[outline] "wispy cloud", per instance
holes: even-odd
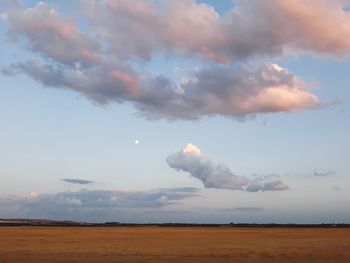
[[[242,190],[250,192],[267,191],[282,191],[290,188],[276,175],[264,176],[256,176],[252,178],[249,178],[245,176],[240,176],[233,173],[226,164],[214,162],[202,155],[200,150],[196,145],[188,144],[182,151],[172,154],[166,159],[169,166],[177,170],[181,170],[190,173],[192,177],[199,179],[204,185],[207,188],[227,189],[234,190]]]
[[[334,175],[334,172],[333,171],[319,172],[314,171],[313,174],[314,176],[323,177],[330,176]]]
[[[63,178],[65,179],[61,179],[61,181],[72,184],[76,184],[85,185],[95,184],[95,182],[93,181],[83,179],[79,179]]]
[[[234,210],[245,212],[257,212],[262,211],[265,209],[261,207],[236,207],[238,208],[234,208]]]

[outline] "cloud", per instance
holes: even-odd
[[[199,179],[204,185],[207,188],[227,189],[234,190],[242,190],[250,192],[267,191],[282,191],[290,188],[277,177],[279,176],[256,176],[252,179],[244,176],[239,176],[233,173],[226,164],[220,163],[216,163],[205,157],[201,153],[200,149],[196,146],[192,144],[188,144],[182,151],[173,154],[168,157],[167,160],[168,165],[172,168],[190,173],[192,177]]]
[[[311,5],[302,0],[287,0],[283,1],[273,0],[265,2],[258,0],[236,0],[233,8],[224,16],[220,16],[211,5],[199,3],[193,0],[171,0],[167,1],[145,0],[94,1],[82,1],[80,17],[89,25],[87,33],[81,31],[71,18],[62,16],[50,5],[40,2],[32,8],[12,8],[3,15],[9,26],[9,34],[14,37],[25,36],[32,49],[58,61],[70,64],[81,60],[89,65],[99,62],[99,54],[105,52],[120,59],[135,58],[150,60],[155,53],[164,52],[180,56],[193,57],[225,64],[236,60],[259,56],[263,57],[280,55],[292,50],[339,56],[348,54],[350,49],[349,34],[350,15],[345,9],[346,3],[342,0],[317,0]]]
[[[138,57],[147,60],[151,58],[154,53],[161,51],[172,53],[185,56],[198,55],[203,58],[220,61],[225,59],[219,55],[214,54],[213,48],[219,49],[219,45],[218,40],[223,37],[221,27],[219,15],[211,5],[198,4],[192,0],[170,1],[121,0],[117,1],[107,0],[109,1],[91,1],[86,3],[85,8],[85,13],[93,28],[108,45],[108,51],[112,54],[122,58],[129,57]],[[193,34],[197,32],[202,32],[194,37]]]
[[[38,193],[33,191],[34,192],[30,192],[29,195],[31,198],[35,198],[38,197]]]
[[[233,209],[235,210],[245,212],[257,212],[264,211],[264,208],[258,207],[237,207]]]
[[[74,219],[75,220],[104,221],[111,217],[121,218],[120,216],[127,216],[131,222],[139,221],[131,215],[141,213],[147,211],[154,211],[159,214],[162,208],[166,208],[179,203],[188,198],[198,196],[199,189],[193,188],[183,188],[170,188],[158,189],[147,191],[121,191],[99,190],[83,190],[72,192],[62,192],[51,194],[42,193],[31,197],[13,197],[0,199],[0,206],[4,206],[4,212],[11,210],[13,215],[20,215],[21,217],[44,218],[50,218],[62,220]]]
[[[88,180],[81,179],[77,179],[63,178],[65,179],[60,179],[64,182],[74,184],[86,185],[93,184],[96,182]]]
[[[338,186],[334,186],[333,190],[334,189],[336,191],[340,191],[342,189]]]
[[[203,212],[218,213],[222,214],[223,213],[229,213],[231,214],[237,212],[259,212],[266,211],[266,209],[262,207],[248,206],[244,206],[242,207],[234,207],[216,208],[201,207],[195,208],[199,211],[197,212]]]
[[[119,191],[97,190],[82,190],[75,192],[64,192],[53,194],[39,194],[35,200],[25,200],[30,207],[40,207],[47,208],[51,206],[58,207],[66,207],[77,206],[89,208],[103,208],[107,207],[130,208],[141,207],[145,208],[150,207],[159,207],[174,204],[179,201],[183,200],[188,197],[196,196],[198,191],[196,188],[172,188],[168,189],[159,189],[148,191]]]
[[[87,23],[83,31],[72,18],[61,15],[56,9],[49,5],[41,2],[30,8],[17,7],[9,10],[1,16],[8,26],[8,36],[14,41],[25,40],[31,51],[41,54],[41,58],[19,62],[2,69],[2,73],[10,76],[21,73],[26,74],[46,87],[70,89],[80,93],[98,104],[105,104],[129,102],[135,106],[139,115],[155,119],[198,119],[204,116],[222,115],[232,118],[240,118],[263,113],[286,112],[318,108],[322,106],[317,97],[310,92],[308,84],[286,69],[271,63],[248,64],[241,61],[250,56],[272,54],[284,47],[284,42],[274,44],[271,34],[280,29],[275,27],[276,22],[268,20],[271,10],[285,8],[274,1],[269,2],[270,9],[253,0],[250,5],[238,0],[236,9],[225,17],[220,17],[212,6],[189,0],[172,0],[163,2],[138,0],[130,1],[123,0],[113,1],[84,1],[81,17]],[[201,66],[182,75],[180,81],[175,81],[168,77],[141,69],[146,61],[151,61],[154,55],[163,53],[169,56],[195,59]],[[251,11],[257,12],[264,11],[262,16],[263,22],[254,20]],[[281,29],[279,36],[290,30]],[[262,40],[258,37],[264,37],[273,43]],[[266,27],[271,23],[270,32]],[[206,63],[209,59],[215,63]],[[327,5],[321,1],[319,5]],[[272,47],[272,51],[264,49]]]
[[[2,0],[2,2],[0,4],[0,9],[2,4],[3,5],[4,5],[11,8],[16,8],[20,7],[20,4],[18,0]]]
[[[286,112],[320,107],[317,97],[307,91],[307,84],[303,83],[300,79],[288,71],[274,64],[265,64],[260,66],[251,68],[241,67],[224,67],[216,66],[202,69],[191,73],[177,86],[173,88],[177,93],[162,100],[162,105],[157,102],[162,98],[151,96],[157,100],[140,101],[137,106],[143,112],[150,112],[155,116],[171,116],[179,118],[192,119],[200,118],[201,116],[220,115],[231,117],[243,117],[260,113],[279,112]]]
[[[318,172],[314,171],[313,174],[314,176],[323,177],[330,176],[334,174],[334,172],[332,171],[322,172]]]
[[[283,181],[279,179],[281,177],[277,175],[270,175],[268,176],[255,176],[255,178],[251,180],[246,190],[250,192],[267,191],[279,191],[288,190],[289,188]]]
[[[172,0],[161,3],[153,0],[115,1],[84,1],[81,9],[85,11],[82,15],[89,23],[91,32],[98,37],[94,38],[88,34],[80,31],[71,18],[60,16],[54,8],[47,4],[41,2],[34,7],[26,9],[16,8],[6,13],[6,20],[9,24],[10,34],[15,37],[22,35],[26,37],[30,42],[32,49],[64,63],[72,63],[80,59],[89,64],[99,62],[99,57],[98,53],[102,53],[100,42],[104,43],[108,53],[121,59],[137,57],[146,60],[150,60],[154,54],[163,51],[168,53],[187,57],[198,56],[202,59],[215,61],[224,64],[234,60],[258,56],[269,56],[280,55],[291,49],[322,54],[326,54],[339,56],[348,54],[350,49],[349,34],[350,15],[343,7],[343,1],[317,0],[312,6],[301,0],[289,0],[281,2],[276,0],[265,2],[257,0],[248,1],[242,0],[235,1],[235,7],[222,18],[211,5],[200,4],[192,0]]]
[[[180,119],[197,119],[203,116],[221,115],[231,117],[239,118],[262,113],[286,112],[309,109],[315,109],[321,106],[317,97],[308,91],[308,85],[290,72],[274,64],[267,64],[252,68],[240,67],[228,67],[214,66],[191,72],[179,85],[166,77],[149,75],[140,76],[129,67],[119,64],[105,64],[98,67],[88,68],[67,68],[48,64],[44,64],[37,60],[30,60],[25,62],[14,64],[5,71],[12,72],[25,73],[46,86],[58,88],[69,88],[81,93],[90,99],[100,104],[119,103],[126,101],[132,102],[139,111],[139,115],[155,118]]]
[[[75,63],[79,63],[88,65],[98,63],[99,59],[99,51],[100,45],[96,40],[81,32],[71,18],[61,16],[54,8],[47,4],[40,2],[34,7],[25,9],[21,8],[15,8],[8,12],[3,14],[4,19],[8,25],[8,32],[11,39],[16,40],[23,37],[29,42],[29,46],[33,51],[38,52],[44,56],[60,63],[71,65]]]
[[[345,2],[341,0],[321,0],[313,1],[311,6],[307,1],[299,0],[290,0],[280,1],[276,0],[268,1],[253,0],[251,1],[239,0],[235,2],[235,7],[227,17],[223,24],[227,38],[225,42],[226,55],[245,59],[249,57],[282,55],[291,52],[303,52],[328,55],[333,56],[341,56],[349,54],[350,48],[350,31],[349,27],[350,23],[350,16],[348,12],[344,10]]]
[[[200,4],[193,0],[172,0],[161,2],[150,0],[139,0],[131,1],[123,0],[115,1],[109,0],[107,1],[90,1],[85,5],[86,15],[95,30],[108,44],[110,52],[118,56],[137,56],[144,59],[150,59],[152,54],[161,50],[186,56],[197,55],[204,59],[212,60],[222,63],[227,63],[233,60],[259,56],[277,56],[292,50],[339,56],[348,54],[350,49],[349,39],[350,35],[350,15],[344,8],[346,3],[341,0],[315,0],[312,5],[302,0],[269,1],[251,0],[236,0],[234,8],[221,18],[211,5]]]

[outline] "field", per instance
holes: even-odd
[[[136,263],[140,262],[165,263],[176,263],[180,262],[191,263],[202,263],[211,262],[215,263],[234,262],[278,262],[287,263],[291,262],[346,263],[350,262],[350,228],[231,228],[226,227],[212,228],[173,228],[151,227],[90,228],[18,227],[0,227],[0,263],[33,262],[37,263],[44,262],[121,262]]]

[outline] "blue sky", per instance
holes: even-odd
[[[287,1],[290,5],[285,7],[272,0],[269,6],[284,15],[280,30],[293,33],[273,41],[258,33],[256,41],[249,51],[238,48],[240,39],[254,41],[243,33],[260,29],[259,25],[244,27],[255,20],[243,19],[241,28],[224,15],[234,8],[230,1],[199,1],[215,8],[218,17],[203,26],[200,14],[212,17],[214,11],[200,9],[199,2],[185,0],[177,2],[193,6],[193,12],[186,18],[180,6],[169,1],[168,9],[174,20],[169,23],[162,15],[163,9],[157,9],[157,19],[169,27],[164,33],[156,23],[145,29],[158,37],[142,36],[145,42],[138,45],[138,19],[144,15],[141,11],[135,15],[133,7],[125,6],[129,1],[116,1],[115,14],[100,1],[96,1],[99,11],[94,15],[85,12],[71,14],[71,1],[55,2],[47,1],[41,10],[36,1],[22,1],[20,6],[13,9],[3,4],[0,25],[1,74],[0,119],[1,123],[0,152],[2,182],[0,186],[0,217],[38,217],[56,219],[95,221],[166,222],[260,222],[295,223],[350,222],[350,214],[346,208],[350,199],[349,193],[350,117],[348,67],[350,46],[336,38],[312,32],[312,22],[300,17],[306,26],[302,29],[287,18],[291,10],[309,8],[300,1]],[[315,17],[326,17],[323,21],[325,30],[350,22],[347,13],[321,0],[316,2]],[[57,81],[52,70],[49,85],[43,71],[35,75],[21,64],[33,60],[58,68],[67,73]],[[56,40],[68,22],[72,24],[78,15],[87,28],[73,36]],[[63,54],[56,50],[67,44],[78,51],[81,45],[101,58],[96,64],[75,52]],[[252,1],[255,9],[263,13],[264,30],[275,21],[257,1]],[[89,82],[80,82],[81,78],[70,84],[72,70],[81,70]],[[339,21],[328,21],[323,10],[330,14],[342,12]],[[259,82],[266,74],[272,84],[277,77],[279,85],[273,87]],[[199,30],[206,33],[192,32],[188,38],[182,24],[183,19],[188,19],[188,30]],[[246,12],[244,1],[236,1],[234,12]],[[64,178],[90,180],[92,184],[68,183]],[[109,25],[127,25],[117,29],[119,34],[109,34]],[[183,90],[180,96],[177,92],[162,93],[168,86]],[[114,50],[102,51],[94,46],[95,41]],[[284,92],[275,97],[264,97],[271,89],[275,92]],[[260,181],[258,191],[250,191],[257,177]],[[318,40],[329,41],[328,49],[318,45]],[[188,143],[202,152],[185,151]],[[119,42],[134,43],[132,48],[117,45]],[[58,9],[54,17],[47,14],[51,8]],[[152,5],[153,1],[140,1],[143,7]],[[133,14],[125,18],[118,8]],[[29,27],[38,23],[54,27]],[[343,38],[350,39],[350,31],[344,31]],[[26,11],[27,7],[37,11],[36,15]],[[242,185],[237,185],[238,178],[246,180]],[[129,193],[125,199],[120,197],[120,192]],[[103,70],[111,70],[111,75],[103,75]],[[269,65],[276,65],[284,69],[280,71]],[[294,100],[288,98],[289,94],[296,94]],[[301,30],[310,30],[308,37]],[[222,93],[233,97],[223,99]],[[57,31],[48,34],[47,28]],[[269,46],[260,46],[265,40]],[[37,64],[28,64],[30,69]],[[143,197],[150,202],[141,202]],[[138,86],[133,87],[135,78]]]

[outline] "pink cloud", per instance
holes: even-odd
[[[298,48],[326,54],[344,55],[349,53],[350,47],[350,13],[344,10],[344,1],[324,0],[320,0],[316,1],[311,4],[306,1],[298,0],[288,0],[284,1],[275,1],[275,8],[280,11],[282,15],[280,20],[287,29],[289,26],[289,32],[292,43],[291,46]]]
[[[211,5],[200,4],[193,0],[171,0],[156,4],[156,1],[138,0],[131,1],[119,0],[120,1],[95,2],[88,4],[88,18],[110,46],[110,51],[117,55],[128,56],[137,56],[149,60],[154,52],[165,51],[183,56],[197,56],[205,60],[210,60],[226,64],[231,61],[257,56],[281,55],[289,51],[294,50],[339,56],[348,54],[350,50],[350,14],[343,9],[344,1],[338,0],[318,0],[311,3],[301,0],[270,1],[250,0],[237,0],[233,9],[224,16],[220,16]]]
[[[38,193],[33,191],[34,192],[30,192],[29,196],[32,198],[36,198],[40,195]]]
[[[92,34],[88,34],[79,30],[72,19],[59,15],[57,11],[49,5],[41,3],[32,8],[26,9],[16,8],[6,13],[6,19],[10,27],[10,32],[15,36],[24,35],[30,40],[33,49],[64,63],[71,63],[81,60],[90,64],[96,63],[96,58],[101,54],[99,41],[90,36],[95,35],[101,40],[111,55],[124,59],[138,57],[145,60],[150,60],[155,53],[164,52],[177,56],[194,57],[206,60],[212,60],[218,63],[226,64],[251,57],[260,56],[282,55],[289,51],[308,52],[338,56],[349,54],[350,48],[350,13],[344,10],[344,1],[338,0],[316,0],[311,3],[301,0],[270,1],[250,0],[237,0],[233,9],[224,16],[220,16],[211,5],[200,4],[193,0],[172,0],[161,2],[149,0],[117,1],[83,1],[84,18],[88,20]],[[78,46],[93,55],[79,58]]]
[[[254,0],[249,1],[241,0],[235,1],[236,6],[226,18],[224,25],[229,40],[226,44],[227,53],[240,58],[246,58],[252,56],[260,56],[283,55],[289,51],[310,52],[318,54],[325,54],[333,56],[348,55],[350,50],[350,14],[343,7],[345,2],[341,0],[317,0],[313,1],[293,0],[285,0],[281,1],[277,0],[266,1]]]
[[[25,73],[47,86],[72,89],[101,104],[129,101],[138,109],[139,114],[152,118],[162,118],[197,119],[203,116],[220,115],[237,118],[264,113],[283,112],[320,108],[320,103],[316,95],[311,92],[309,85],[291,72],[274,64],[253,62],[249,66],[243,62],[252,57],[281,55],[287,50],[310,51],[315,53],[337,55],[347,53],[349,15],[343,9],[340,1],[317,0],[311,5],[302,0],[266,1],[253,0],[249,1],[237,0],[233,9],[224,16],[220,16],[211,5],[200,4],[193,0],[172,0],[166,1],[126,0],[110,1],[83,1],[84,11],[82,17],[87,20],[89,26],[82,31],[72,19],[62,15],[50,5],[41,3],[27,9],[19,7],[11,9],[1,16],[7,21],[10,36],[14,39],[24,37],[32,51],[40,53],[43,61],[31,60],[14,65],[3,72]],[[198,69],[186,73],[186,81],[176,82],[166,76],[144,70],[147,60],[152,60],[154,55],[159,53],[174,57],[184,57],[189,58],[203,65]],[[339,28],[344,36],[340,36],[335,28]],[[210,59],[214,63],[206,63]]]
[[[99,59],[99,43],[95,40],[86,34],[81,32],[71,19],[60,15],[55,9],[48,5],[40,2],[32,8],[25,9],[17,8],[11,10],[3,15],[9,26],[9,34],[12,38],[16,38],[24,36],[28,41],[32,50],[39,52],[45,56],[55,60],[61,63],[70,64],[78,62],[89,64],[95,64]]]
[[[189,73],[189,79],[185,82],[177,83],[165,77],[154,75],[138,76],[134,69],[118,64],[103,64],[89,68],[71,69],[60,66],[55,67],[51,65],[43,64],[35,60],[25,62],[13,65],[9,70],[13,70],[27,74],[47,86],[65,88],[69,88],[79,92],[96,102],[103,104],[127,101],[133,103],[141,115],[153,118],[184,119],[196,119],[206,116],[220,115],[231,117],[241,118],[251,115],[275,112],[287,112],[308,109],[315,109],[321,106],[317,97],[308,91],[308,86],[292,73],[275,65],[267,64],[251,68],[241,67],[220,67],[214,66]]]
[[[122,82],[125,86],[126,87],[128,87],[132,95],[135,96],[139,94],[140,92],[139,88],[138,87],[138,80],[130,75],[130,74],[116,70],[114,70],[109,72],[109,76],[112,78]]]

